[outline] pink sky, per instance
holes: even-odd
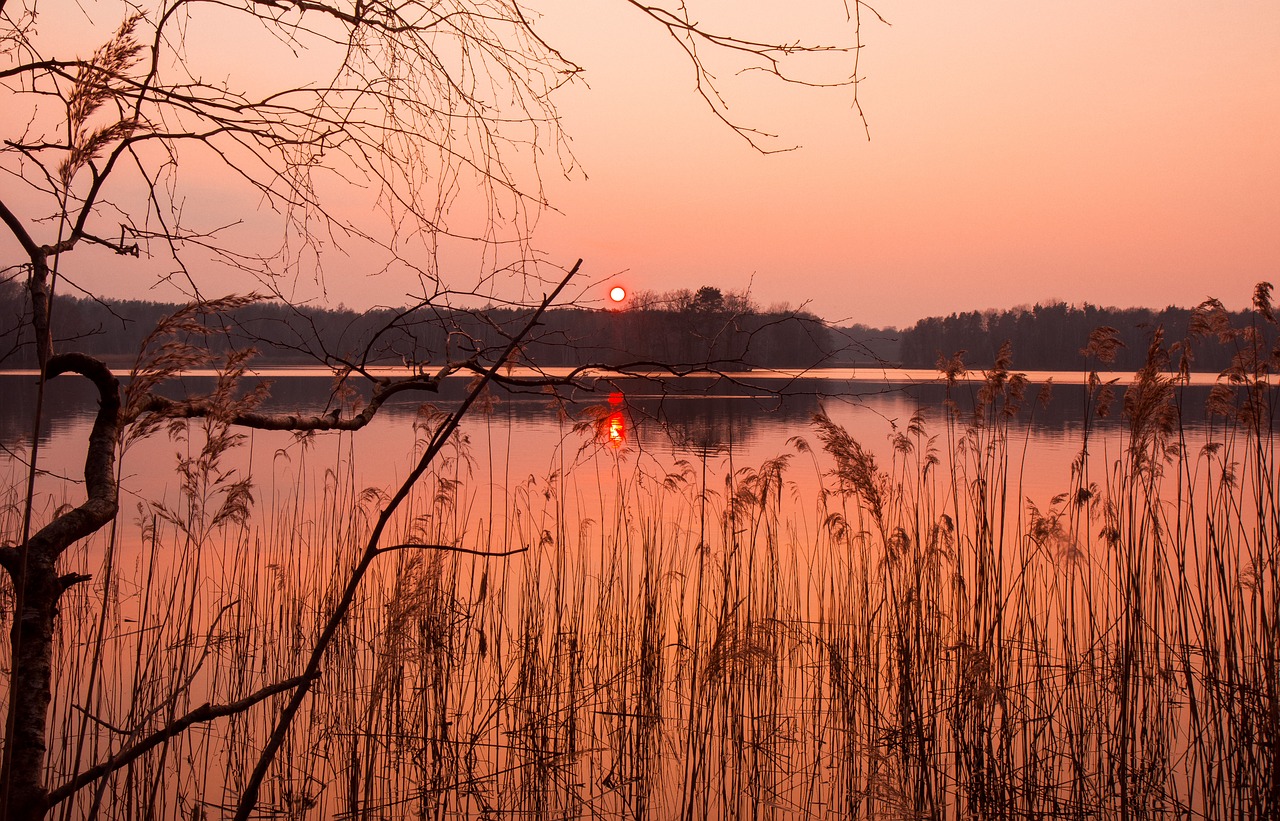
[[[711,115],[693,91],[691,70],[674,43],[622,0],[532,0],[542,36],[585,69],[585,83],[563,89],[558,104],[586,179],[548,174],[543,180],[554,208],[539,224],[533,243],[549,260],[586,260],[579,293],[589,303],[604,304],[611,284],[656,291],[707,284],[734,290],[748,287],[761,306],[806,304],[825,319],[904,326],[925,315],[1060,300],[1108,305],[1192,305],[1213,294],[1232,306],[1245,306],[1257,280],[1280,280],[1280,3],[1264,0],[1218,2],[1050,2],[877,3],[889,26],[864,19],[860,97],[871,130],[869,142],[846,90],[818,91],[724,76],[731,112],[801,149],[763,157]],[[733,20],[747,36],[767,31],[780,39],[818,38],[842,25],[843,5],[823,0],[792,4],[689,0],[695,17]],[[393,273],[370,277],[362,259],[328,258],[327,298],[355,307],[402,302],[415,283]],[[163,290],[146,290],[154,275],[95,264],[87,254],[77,275],[86,286],[114,295],[173,298]],[[226,175],[204,180],[184,205],[192,214],[220,202]],[[210,26],[211,53],[258,47]],[[236,211],[250,235],[271,221]]]
[[[804,302],[826,318],[904,326],[925,315],[1058,299],[1109,305],[1195,304],[1211,294],[1234,306],[1246,303],[1257,280],[1280,278],[1280,4],[1261,0],[1216,3],[1067,2],[877,3],[891,27],[865,22],[860,97],[870,125],[869,143],[842,93],[822,94],[755,84],[765,101],[732,99],[743,108],[770,106],[761,123],[804,147],[787,155],[759,156],[700,109],[673,48],[657,36],[639,36],[626,10],[596,22],[589,38],[565,30],[593,88],[572,90],[561,103],[589,180],[552,189],[563,215],[545,220],[539,246],[564,256],[584,256],[593,272],[614,273],[634,287],[662,289],[707,283],[737,289],[750,281],[758,303]]]

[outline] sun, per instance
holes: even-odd
[[[624,288],[620,286],[614,286],[609,293],[610,298],[614,303],[622,302],[626,296],[626,292]]]

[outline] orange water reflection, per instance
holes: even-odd
[[[602,432],[602,438],[605,443],[615,448],[620,448],[626,443],[627,431],[623,408],[624,398],[622,392],[612,392],[609,397],[609,412],[605,419]]]

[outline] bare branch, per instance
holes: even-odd
[[[28,550],[55,558],[72,543],[98,530],[115,516],[118,507],[116,486],[112,469],[120,406],[118,381],[100,361],[82,354],[70,353],[56,356],[49,360],[46,370],[49,379],[67,373],[77,373],[91,380],[99,390],[99,407],[89,438],[85,467],[86,501],[76,508],[56,518],[29,539]]]
[[[85,770],[49,793],[47,806],[52,807],[68,799],[85,786],[128,765],[159,745],[179,735],[194,725],[242,713],[268,698],[303,685],[307,680],[307,676],[297,676],[262,688],[243,698],[227,703],[217,705],[206,703],[170,722],[162,728],[116,753],[106,760]]]
[[[376,552],[380,554],[404,550],[430,550],[479,556],[489,558],[496,558],[507,557],[527,552],[529,548],[525,547],[516,548],[504,551],[487,551],[471,549],[453,545],[407,543],[377,548]]]
[[[489,383],[515,351],[524,337],[536,327],[540,318],[581,268],[580,259],[550,294],[544,297],[537,310],[496,361],[471,388],[460,406],[447,415],[432,435],[417,464],[383,508],[367,542],[364,554],[352,572],[342,596],[334,608],[314,646],[303,676],[307,677],[281,713],[271,737],[266,743],[242,793],[235,816],[236,821],[247,821],[256,806],[260,787],[277,753],[289,732],[293,719],[307,694],[311,680],[318,672],[322,661],[339,627],[344,621],[366,572],[379,553],[382,534],[396,512],[448,441]]]

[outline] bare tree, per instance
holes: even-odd
[[[46,726],[59,597],[88,576],[60,564],[67,547],[113,520],[119,509],[110,469],[124,429],[147,430],[161,421],[219,415],[235,426],[297,430],[354,430],[366,424],[388,397],[407,391],[433,391],[448,374],[471,371],[479,380],[460,409],[438,421],[418,476],[490,380],[532,385],[554,382],[550,377],[518,382],[499,373],[575,273],[540,260],[527,242],[533,216],[546,204],[539,180],[545,156],[562,171],[572,165],[555,107],[555,91],[583,70],[541,35],[530,7],[518,0],[358,0],[183,0],[79,6],[0,0],[0,105],[4,109],[0,217],[23,266],[41,381],[69,373],[89,378],[99,393],[97,419],[88,446],[85,503],[40,525],[28,499],[20,533],[5,534],[0,560],[13,584],[12,654],[0,800],[5,818],[34,818],[189,726],[235,713],[283,692],[291,693],[240,801],[237,816],[246,818],[299,702],[317,677],[328,640],[322,635],[306,669],[235,702],[205,706],[129,743],[59,785],[45,784]],[[57,350],[57,292],[82,287],[76,270],[118,263],[117,257],[148,276],[175,280],[198,305],[164,330],[199,330],[198,311],[234,307],[245,300],[209,299],[209,272],[215,265],[254,275],[257,290],[285,299],[292,278],[332,276],[331,259],[366,273],[389,270],[417,279],[418,301],[394,321],[447,321],[448,309],[476,297],[524,308],[519,325],[504,329],[503,345],[412,352],[416,375],[396,379],[375,375],[368,366],[394,353],[371,342],[359,352],[326,351],[318,357],[347,382],[362,380],[368,395],[359,412],[337,408],[275,415],[228,403],[224,394],[177,403],[160,397],[153,388],[195,360],[169,350],[132,378],[127,395],[102,361]],[[764,42],[701,25],[686,4],[657,5],[624,0],[642,19],[667,31],[693,70],[695,88],[714,114],[759,150],[770,148],[766,132],[730,118],[707,55],[792,83],[851,86],[856,82],[860,3],[845,6],[854,19],[844,42],[803,45],[785,39]],[[275,50],[260,64],[238,72],[220,59],[207,27]],[[330,625],[340,623],[363,571],[382,552],[381,527],[414,483],[412,477],[387,504]],[[258,209],[231,219],[190,207],[190,197],[212,178],[234,193],[227,209]],[[802,77],[790,72],[791,59],[819,53],[848,56],[837,77]],[[481,249],[478,275],[461,277],[440,252],[452,244]],[[241,221],[270,223],[279,239],[269,250],[245,241]],[[94,29],[103,18],[111,22],[94,43],[64,34]],[[31,476],[35,476],[39,437],[32,435]],[[240,355],[227,366],[233,375],[246,361]],[[40,399],[32,423],[39,431]]]

